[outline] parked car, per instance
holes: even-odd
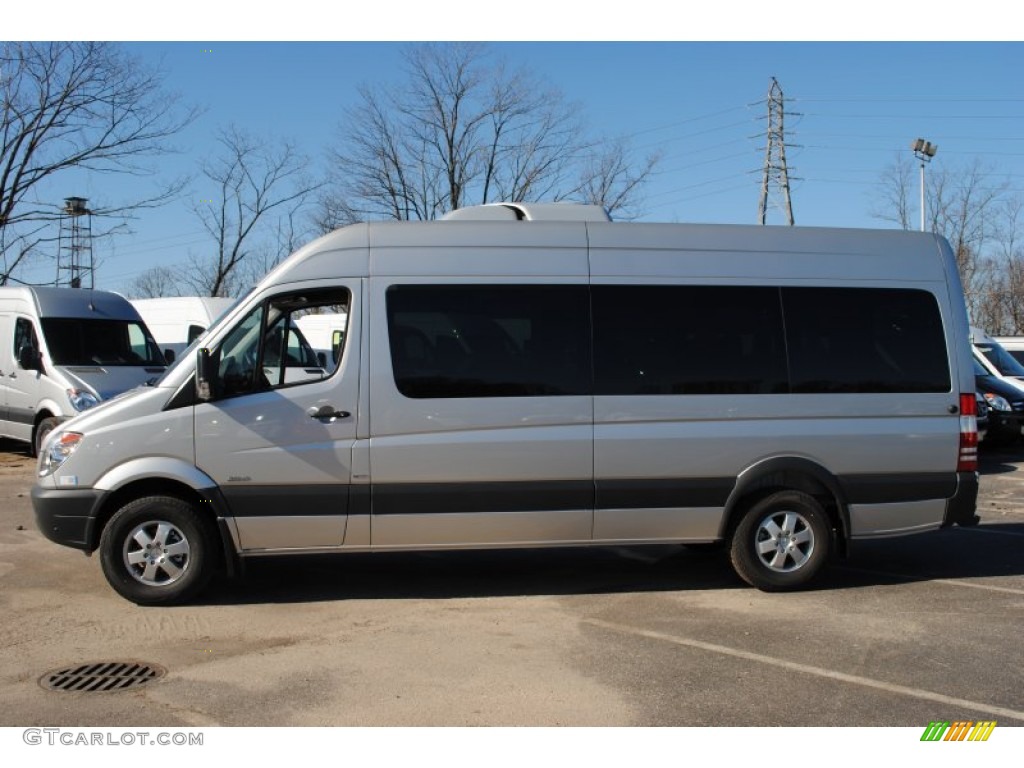
[[[974,370],[977,389],[988,404],[988,422],[986,442],[990,445],[999,446],[1009,445],[1020,438],[1022,425],[1024,425],[1024,391],[1016,383],[993,373],[976,357],[974,361]]]
[[[987,401],[981,392],[976,392],[976,398],[978,437],[979,443],[984,442],[986,439],[990,421],[989,418],[989,407]]]

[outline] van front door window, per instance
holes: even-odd
[[[285,295],[272,298],[251,311],[227,336],[221,346],[219,372],[222,396],[232,396],[325,379],[334,373],[340,363],[340,354],[330,366],[323,365],[297,325],[299,319],[312,313],[346,311],[349,301],[347,290],[339,289]]]

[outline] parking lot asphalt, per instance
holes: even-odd
[[[923,726],[934,720],[993,720],[1024,727],[1024,448],[982,455],[981,526],[858,544],[813,590],[769,595],[742,585],[723,556],[670,547],[326,556],[257,561],[241,581],[219,580],[196,605],[145,609],[122,600],[104,582],[97,559],[46,541],[36,529],[29,496],[35,464],[16,443],[0,443],[0,726],[293,726],[320,725]],[[39,678],[55,668],[106,660],[159,664],[167,675],[146,686],[109,694],[44,691]]]

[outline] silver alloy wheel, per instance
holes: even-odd
[[[191,550],[188,540],[178,527],[166,521],[154,520],[137,525],[124,540],[123,549],[123,558],[125,566],[134,579],[147,586],[163,587],[175,583],[184,575],[191,562]]]
[[[755,549],[762,564],[770,570],[781,573],[788,573],[798,570],[808,561],[814,550],[814,533],[808,521],[796,511],[778,510],[763,518],[758,526],[755,537]]]

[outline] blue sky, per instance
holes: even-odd
[[[1024,44],[1015,42],[702,42],[697,34],[684,42],[494,42],[493,53],[531,69],[582,107],[592,134],[628,137],[639,152],[658,150],[664,157],[645,193],[645,220],[756,223],[767,112],[763,102],[772,77],[778,78],[793,116],[787,118],[787,151],[796,224],[818,226],[885,227],[892,225],[872,216],[880,174],[899,156],[910,157],[910,142],[919,135],[940,146],[931,168],[955,169],[977,160],[990,167],[992,185],[1006,183],[1024,196]],[[159,160],[157,179],[196,174],[199,160],[211,151],[216,130],[232,122],[254,133],[291,138],[322,168],[346,106],[355,101],[357,85],[399,81],[402,42],[226,42],[214,40],[126,43],[132,55],[164,71],[166,87],[206,112],[174,141],[181,152]],[[211,195],[199,183],[181,200],[142,214],[132,225],[134,233],[97,246],[97,286],[124,291],[135,276],[152,265],[171,265],[201,251],[206,241],[187,203]],[[85,175],[54,179],[53,196],[77,195],[108,204],[153,182]],[[47,263],[22,279],[52,280],[53,266]],[[807,29],[806,39],[833,34]],[[146,37],[128,28],[123,39]],[[278,36],[257,28],[254,38]],[[769,223],[782,223],[781,215],[773,210]],[[442,39],[441,29],[426,39]]]

